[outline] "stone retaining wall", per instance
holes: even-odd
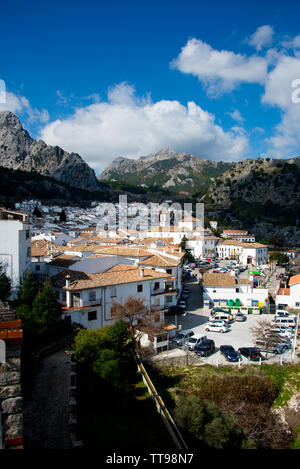
[[[21,366],[20,347],[7,347],[6,352],[6,363],[0,363],[0,402],[2,418],[4,447],[7,448],[20,448],[23,444],[23,401],[21,387]]]

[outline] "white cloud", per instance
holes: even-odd
[[[284,153],[288,155],[295,152],[299,153],[300,147],[300,103],[293,102],[293,93],[299,93],[300,90],[292,87],[294,80],[300,79],[300,58],[290,56],[282,55],[278,61],[277,65],[268,75],[265,87],[265,92],[262,98],[262,102],[271,106],[275,106],[282,111],[282,120],[276,127],[274,131],[274,135],[267,140],[270,147],[270,153],[278,156]]]
[[[241,123],[245,121],[245,120],[238,109],[235,109],[231,112],[227,112],[226,115],[228,115],[234,120],[237,122]]]
[[[238,135],[233,131],[225,132],[222,127],[216,124],[214,116],[203,109],[194,102],[189,102],[186,107],[177,101],[162,100],[154,103],[150,100],[149,96],[140,98],[135,95],[134,88],[124,82],[110,89],[107,101],[96,103],[76,109],[73,115],[63,120],[57,120],[46,125],[41,132],[41,138],[49,144],[58,145],[67,150],[79,153],[97,171],[103,170],[115,157],[122,156],[135,158],[157,151],[166,146],[170,147],[179,152],[189,152],[201,157],[216,160],[235,160],[244,156],[248,150],[248,139],[243,135]]]
[[[223,50],[219,51],[214,49],[208,44],[200,40],[193,38],[187,42],[176,59],[171,62],[171,67],[177,69],[183,73],[191,74],[197,77],[207,89],[209,94],[219,95],[225,92],[231,91],[241,83],[257,83],[264,84],[267,73],[267,62],[265,58],[254,55],[249,57],[245,55],[235,53],[231,51]]]
[[[10,111],[19,115],[25,118],[29,122],[39,122],[42,124],[46,124],[49,119],[49,115],[46,109],[41,111],[37,109],[32,107],[29,101],[26,97],[17,95],[11,92],[7,91],[5,93],[5,102],[0,102],[0,111]]]
[[[264,25],[262,26],[257,28],[257,29],[247,42],[252,46],[258,51],[260,51],[265,47],[271,46],[273,41],[273,39],[274,31],[272,27],[268,25]]]

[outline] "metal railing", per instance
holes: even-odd
[[[157,392],[146,370],[138,353],[136,351],[133,353],[139,372],[141,373],[143,381],[147,388],[150,394],[155,403],[158,412],[161,416],[167,428],[172,439],[178,450],[187,450],[188,447],[181,434],[176,424],[168,410],[165,405],[161,397]]]

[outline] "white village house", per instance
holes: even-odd
[[[169,333],[173,332],[176,326],[167,326],[164,320],[164,312],[168,307],[167,297],[168,293],[165,288],[165,282],[172,278],[170,274],[134,265],[117,264],[103,272],[91,273],[67,269],[51,278],[52,285],[62,306],[63,316],[72,323],[77,323],[86,328],[96,329],[103,326],[113,324],[117,318],[112,313],[113,302],[125,303],[129,296],[133,296],[142,300],[151,312],[152,321],[150,334],[146,333],[143,339],[144,345],[149,339],[153,344],[154,348],[157,352],[166,350],[168,346]]]
[[[31,226],[29,220],[29,216],[19,211],[9,210],[2,208],[0,210],[0,261],[6,274],[12,280],[12,289],[15,290],[21,281],[26,270],[30,270],[31,256]]]
[[[248,307],[263,307],[268,297],[268,289],[254,288],[253,287],[251,280],[245,279],[236,279],[234,275],[229,274],[211,273],[213,274],[204,273],[203,278],[203,298],[205,306],[226,306],[229,300],[233,300],[235,303],[238,299],[241,306]]]

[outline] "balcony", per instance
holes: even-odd
[[[165,310],[167,308],[163,305],[151,305],[150,310],[154,312],[161,311]]]

